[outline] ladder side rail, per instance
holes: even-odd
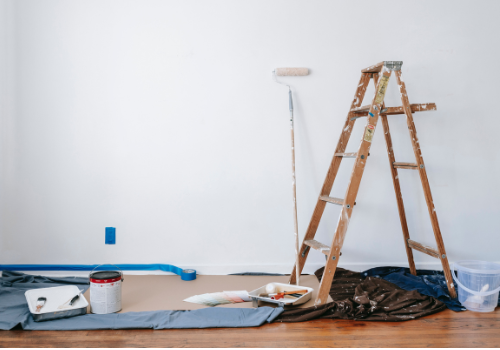
[[[371,105],[367,119],[367,123],[361,141],[349,183],[344,200],[336,230],[333,239],[330,252],[328,256],[315,304],[316,305],[322,304],[327,300],[339,259],[341,250],[345,237],[361,180],[376,127],[388,82],[392,72],[384,66],[382,70],[382,74],[383,78],[379,79]]]
[[[418,166],[419,173],[431,221],[438,250],[440,254],[440,258],[450,295],[452,298],[456,298],[457,294],[453,282],[445,248],[441,233],[433,200],[422,155],[413,119],[404,81],[402,77],[401,71],[396,71],[397,83],[400,89],[401,99],[407,119],[407,123],[414,152]]]
[[[384,132],[386,146],[391,172],[397,203],[400,220],[404,239],[404,245],[406,250],[410,271],[414,275],[416,275],[416,269],[412,249],[408,245],[408,241],[410,238],[401,189],[397,169],[393,165],[395,158],[392,141],[387,115],[381,114],[381,120]],[[375,85],[378,81],[378,73],[374,73],[373,77]],[[381,108],[385,109],[385,102]]]
[[[319,198],[322,196],[329,196],[335,179],[343,157],[334,156],[337,153],[344,153],[351,135],[355,120],[351,120],[352,112],[350,112],[352,109],[360,106],[363,100],[372,75],[368,73],[362,73],[345,123],[343,128],[329,168],[325,179],[316,205],[303,241],[314,239],[321,218],[327,203]],[[299,265],[298,271],[299,275],[302,271],[309,252],[309,245],[302,243],[299,253]],[[296,267],[295,264],[288,283],[296,284]]]

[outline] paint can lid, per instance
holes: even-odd
[[[99,271],[91,273],[90,278],[95,279],[102,280],[106,280],[113,279],[121,277],[121,273],[117,271]]]

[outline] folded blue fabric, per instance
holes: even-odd
[[[29,289],[54,287],[62,285],[74,284],[85,291],[89,288],[89,278],[69,277],[58,278],[28,275],[18,272],[4,271],[0,279],[0,330],[9,330],[20,324],[24,330],[80,330],[148,328],[158,329],[191,328],[240,327],[255,327],[274,320],[283,312],[283,308],[262,307],[254,309],[220,308],[216,307],[189,311],[174,311],[168,310],[144,312],[133,312],[101,315],[89,314],[63,319],[40,322],[35,322],[30,314],[24,293]]]
[[[32,319],[25,296],[25,292],[30,289],[47,288],[71,284],[72,285],[77,285],[79,289],[86,291],[89,287],[89,282],[88,278],[72,277],[65,277],[61,278],[27,275],[22,273],[9,271],[3,271],[2,277],[0,277],[0,330],[8,330],[13,328],[29,319]]]
[[[417,276],[411,275],[409,268],[397,267],[377,267],[362,272],[363,275],[367,277],[369,276],[381,278],[395,284],[399,287],[406,290],[415,290],[424,295],[431,296],[446,304],[448,308],[454,311],[462,311],[466,309],[458,302],[458,298],[454,299],[449,295],[448,289],[444,275],[442,271],[432,270],[417,270]]]
[[[251,308],[220,308],[215,307],[203,309],[182,311],[163,310],[159,311],[134,312],[107,314],[102,315],[90,314],[64,319],[60,319],[42,322],[34,322],[32,317],[26,318],[22,324],[23,329],[28,330],[81,330],[114,329],[142,329],[146,328],[155,329],[205,328],[219,328],[256,327],[271,322],[283,312],[283,308],[261,307],[255,309]]]

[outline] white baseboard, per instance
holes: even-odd
[[[276,264],[274,265],[261,265],[204,265],[178,266],[187,269],[195,269],[199,275],[225,275],[237,273],[250,272],[275,273],[289,274],[293,267],[289,264]],[[386,262],[386,263],[342,263],[338,266],[353,271],[363,271],[374,267],[383,266],[393,266],[408,267],[407,263]],[[77,271],[20,271],[28,274],[58,277],[65,276],[79,276],[83,277],[88,276],[89,272]],[[173,275],[173,273],[161,271],[123,271],[127,275]],[[430,263],[416,263],[417,270],[418,269],[443,270],[441,265],[438,261]],[[324,264],[316,263],[307,263],[303,271],[304,274],[312,274],[318,269],[324,266]]]

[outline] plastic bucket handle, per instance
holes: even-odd
[[[455,281],[461,288],[470,293],[474,295],[483,296],[487,296],[500,292],[500,287],[496,288],[495,290],[482,292],[476,291],[474,291],[466,287],[460,282],[455,274],[455,267],[453,264],[453,268],[451,270],[452,276]]]

